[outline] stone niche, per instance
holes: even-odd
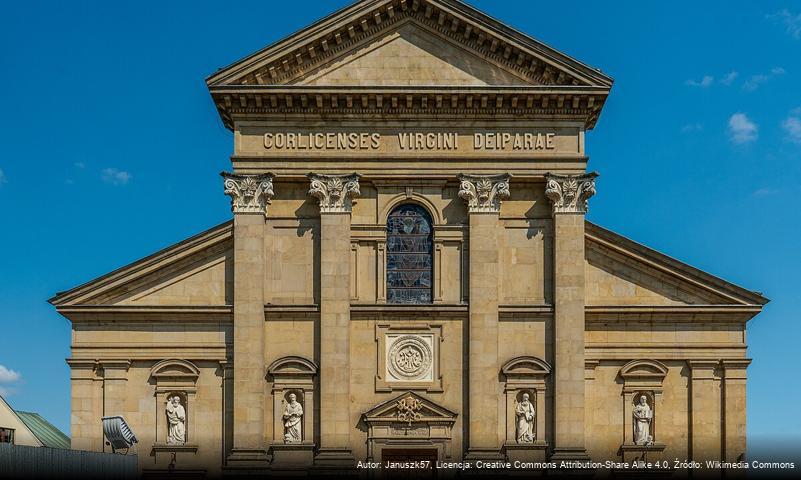
[[[155,387],[154,395],[155,399],[156,425],[156,440],[152,447],[151,455],[155,457],[157,465],[168,463],[174,466],[184,466],[193,464],[198,450],[198,433],[194,430],[196,425],[196,405],[197,383],[200,372],[197,366],[190,361],[177,359],[166,359],[155,364],[151,369],[150,378]],[[179,398],[185,413],[184,427],[185,433],[183,442],[169,442],[169,424],[168,415],[166,410],[167,402],[175,396]]]
[[[273,411],[273,438],[270,446],[273,457],[272,463],[273,467],[291,469],[308,467],[313,462],[314,448],[314,423],[315,401],[314,380],[318,370],[314,362],[299,356],[287,356],[274,361],[268,368],[268,381],[272,381]],[[302,415],[300,421],[300,441],[286,439],[287,430],[284,415],[290,402],[291,395],[295,396],[297,402],[302,408]]]
[[[508,361],[500,370],[505,380],[504,389],[506,399],[505,406],[506,418],[505,422],[506,432],[504,450],[509,461],[544,461],[547,447],[546,434],[546,377],[551,373],[551,368],[548,363],[538,358],[530,356],[521,356]],[[518,433],[518,407],[523,399],[524,394],[527,394],[534,411],[533,425],[531,425],[531,440],[520,439]]]
[[[619,449],[624,461],[646,460],[653,461],[661,460],[666,444],[659,442],[660,427],[664,424],[665,416],[660,410],[662,399],[664,379],[668,372],[668,368],[659,361],[647,359],[638,359],[626,363],[621,369],[619,374],[623,381],[623,387],[622,392],[623,400],[624,422],[623,443]],[[636,409],[641,397],[645,397],[647,409],[641,409],[640,412],[650,410],[650,420],[648,424],[648,438],[637,441],[637,430],[635,416]]]

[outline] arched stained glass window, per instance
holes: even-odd
[[[425,209],[415,204],[405,204],[397,207],[390,213],[387,223],[387,303],[404,304],[432,303],[432,282],[433,262],[432,258],[433,234],[431,217]]]

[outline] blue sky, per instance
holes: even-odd
[[[348,3],[343,1],[297,0],[293,2],[239,1],[227,8],[219,2],[12,2],[4,5],[0,21],[0,247],[0,389],[15,408],[38,411],[67,433],[69,429],[69,324],[45,302],[52,294],[86,281],[230,218],[218,172],[228,168],[233,136],[220,124],[204,84],[205,76]],[[778,398],[801,398],[801,382],[797,382],[801,257],[798,253],[801,209],[801,1],[632,2],[552,2],[476,0],[471,4],[564,52],[614,76],[616,83],[596,129],[586,137],[591,167],[601,173],[588,219],[744,287],[764,292],[773,302],[748,326],[749,355],[755,359],[748,372],[748,430],[752,443],[777,434],[801,436],[801,417],[777,406]]]

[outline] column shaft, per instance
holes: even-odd
[[[350,321],[350,231],[351,217],[350,213],[322,213],[320,219],[320,259],[321,263],[320,294],[320,404],[321,450],[343,451],[348,450],[351,426],[349,415],[350,401],[349,397]]]
[[[469,396],[468,402],[469,424],[469,454],[474,458],[485,458],[497,455],[500,449],[498,433],[499,418],[498,411],[498,400],[502,393],[502,386],[498,380],[499,370],[498,347],[498,291],[499,287],[498,268],[499,255],[498,244],[499,215],[495,213],[471,213],[469,221],[469,326],[468,330],[469,340],[468,382]]]
[[[554,450],[555,454],[581,457],[585,455],[585,382],[584,378],[585,362],[584,337],[585,282],[584,275],[584,214],[555,214],[554,219],[554,340],[554,384],[555,400],[554,409],[555,415]]]
[[[584,228],[588,199],[594,195],[596,172],[573,176],[547,174],[545,194],[553,204],[554,306],[554,442],[553,459],[587,459],[585,444],[585,347],[584,343],[585,325],[585,249]]]
[[[265,222],[262,214],[248,214],[235,214],[234,221],[234,304],[233,432],[233,447],[229,462],[259,463],[267,461],[264,433],[264,401],[265,381],[264,352],[264,301],[263,297],[265,272],[264,243]]]
[[[744,458],[746,451],[746,370],[751,361],[747,359],[739,359],[735,360],[722,360],[724,380],[723,392],[724,398],[724,456],[724,461],[735,462]]]
[[[719,363],[713,360],[701,360],[699,361],[687,361],[690,368],[690,394],[691,398],[690,413],[691,459],[699,461],[710,460],[719,460],[721,456],[720,419],[720,390],[715,383],[715,370]]]

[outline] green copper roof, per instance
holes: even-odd
[[[16,411],[19,417],[23,422],[43,444],[46,447],[62,449],[70,449],[71,445],[70,438],[38,414],[30,412]]]

